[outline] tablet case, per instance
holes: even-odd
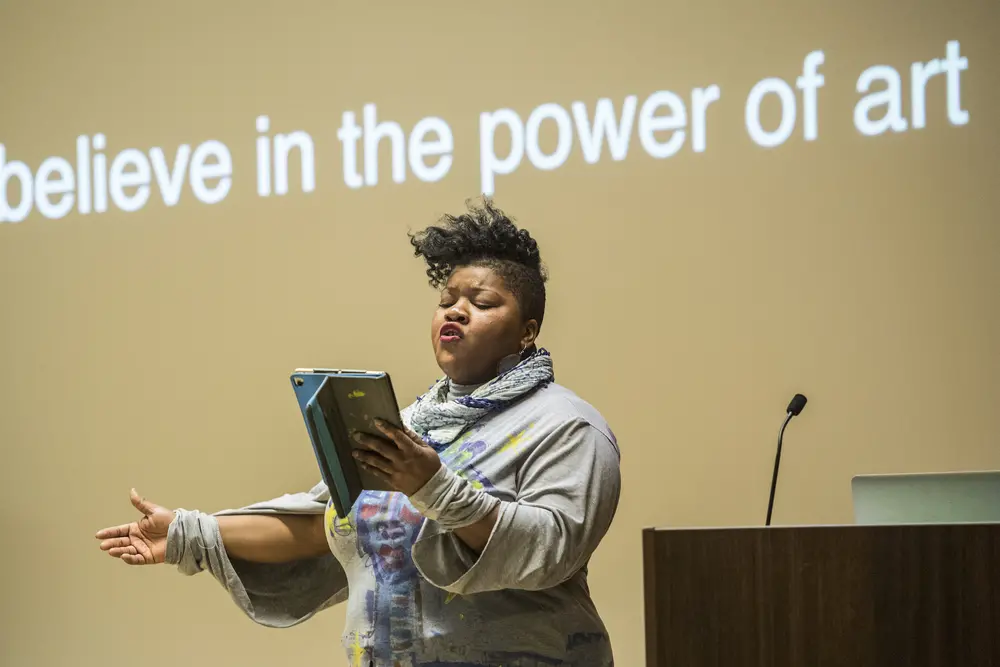
[[[372,417],[379,417],[399,426],[401,422],[388,374],[379,372],[355,371],[316,371],[312,372],[297,372],[291,379],[323,479],[330,490],[331,499],[339,517],[346,517],[363,491],[392,490],[385,481],[361,467],[353,457],[352,452],[358,445],[349,435],[357,431],[381,436],[372,423]]]

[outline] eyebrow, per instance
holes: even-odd
[[[485,292],[500,293],[495,290],[488,287],[483,287],[475,286],[470,289],[476,292]],[[461,291],[461,289],[453,286],[446,286],[442,291],[452,292],[456,292]]]
[[[472,287],[471,290],[476,294],[488,293],[502,297],[502,294],[496,290],[488,287]],[[462,291],[461,289],[451,286],[446,286],[441,293],[443,294],[447,293],[452,295]]]

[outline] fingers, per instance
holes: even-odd
[[[128,536],[131,524],[125,524],[118,526],[105,528],[99,531],[95,535],[95,539],[107,540],[105,539]]]
[[[363,465],[370,470],[376,472],[380,472],[386,475],[392,475],[394,471],[392,462],[378,454],[360,450],[355,450],[352,455]]]
[[[103,540],[100,545],[100,549],[103,551],[107,551],[112,549],[125,547],[131,545],[131,538],[127,537],[117,537]]]
[[[145,515],[148,516],[154,512],[156,506],[152,503],[148,501],[143,497],[140,497],[134,488],[130,491],[130,499],[134,507]]]
[[[147,564],[146,556],[139,554],[121,554],[121,560],[126,563],[130,565],[140,565]]]
[[[118,558],[128,555],[135,555],[139,553],[135,546],[129,545],[124,546],[109,548],[108,552],[110,556]]]
[[[401,463],[401,453],[399,447],[390,442],[386,442],[382,439],[377,437],[362,433],[355,433],[353,437],[362,447],[377,454],[381,457],[389,461],[397,464]]]
[[[380,420],[375,420],[376,427],[391,440],[396,444],[398,448],[404,451],[413,450],[424,444],[421,438],[409,429],[401,429]]]
[[[108,552],[109,556],[117,558],[130,565],[141,565],[154,563],[155,561],[151,552],[145,545],[140,542],[118,547],[112,547]]]
[[[98,531],[95,535],[95,539],[106,540],[128,536],[132,523],[117,526],[104,528]],[[154,512],[157,506],[154,504],[139,496],[134,487],[130,492],[130,500],[134,507],[145,515],[148,516]]]

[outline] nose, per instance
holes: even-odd
[[[456,304],[447,310],[446,315],[446,320],[449,322],[456,322],[464,325],[468,323],[468,317],[465,311]]]

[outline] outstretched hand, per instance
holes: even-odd
[[[132,489],[129,497],[134,507],[142,513],[143,517],[136,522],[103,529],[97,532],[95,537],[101,541],[100,548],[111,556],[118,558],[130,565],[143,565],[163,563],[165,559],[168,529],[174,518],[174,512],[142,498]]]
[[[442,464],[436,451],[409,429],[400,429],[381,421],[376,421],[376,425],[385,437],[379,437],[358,433],[353,437],[365,451],[355,449],[354,456],[365,468],[387,481],[392,487],[408,496],[417,492],[437,473]]]

